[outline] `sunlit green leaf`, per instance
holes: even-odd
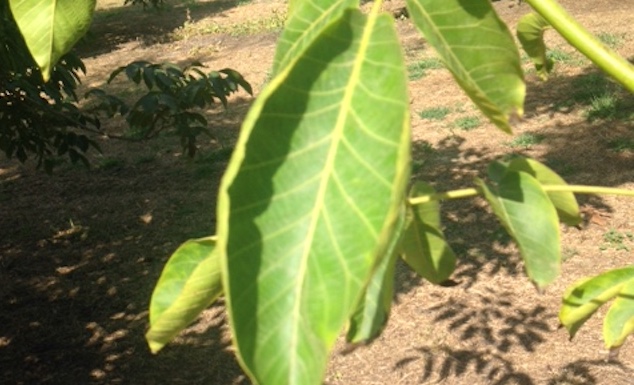
[[[544,40],[544,31],[550,27],[549,23],[537,13],[529,13],[521,18],[517,26],[517,37],[525,51],[534,63],[538,76],[544,80],[546,80],[553,66],[553,61],[546,56],[547,50]]]
[[[634,273],[628,282],[624,284],[610,308],[604,320],[603,331],[604,340],[607,348],[612,348],[621,346],[629,335],[634,334]]]
[[[372,275],[364,294],[350,320],[350,325],[346,337],[347,341],[353,343],[358,343],[371,341],[379,335],[385,326],[389,317],[392,302],[394,293],[394,279],[396,259],[399,257],[401,236],[404,229],[405,219],[405,209],[403,208],[386,254],[382,259],[379,265]]]
[[[276,75],[279,71],[287,66],[301,54],[324,29],[334,21],[337,20],[346,9],[358,6],[360,0],[314,0],[304,3],[304,6],[294,8],[292,0],[289,4],[289,10],[288,17],[285,28],[277,43],[272,74]]]
[[[517,157],[506,163],[497,162],[489,167],[489,175],[495,180],[501,179],[507,170],[527,173],[534,177],[541,185],[567,185],[567,183],[555,172],[543,164],[533,159],[521,157]],[[578,204],[574,195],[572,192],[548,192],[548,195],[556,209],[560,220],[565,224],[573,226],[579,224],[582,220]]]
[[[219,255],[215,249],[215,241],[212,237],[187,241],[181,245],[171,257],[166,265],[154,290],[150,305],[150,329],[145,336],[152,352],[156,353],[175,336],[192,322],[207,307],[218,298],[222,291],[222,281],[220,271]]]
[[[62,56],[70,50],[73,46],[89,29],[97,0],[9,0],[10,5],[13,16],[35,61],[41,69],[44,80],[48,81],[52,68]]]
[[[323,31],[293,64],[281,70],[255,102],[244,123],[239,140],[221,185],[218,210],[218,246],[223,254],[226,298],[237,353],[244,370],[257,384],[320,385],[329,354],[340,332],[357,306],[375,268],[386,252],[404,195],[409,167],[409,104],[403,58],[392,18],[387,15],[363,15],[357,10],[349,10]]]
[[[630,293],[632,282],[634,278],[634,267],[629,267],[609,271],[594,277],[583,279],[569,287],[564,295],[559,315],[560,322],[567,328],[572,338],[581,326],[595,313],[598,308],[616,296],[628,285],[626,293]],[[631,331],[631,326],[627,322],[629,313],[621,308],[616,310],[610,317],[610,322],[606,319],[604,329],[604,336],[607,345],[612,347],[614,343],[619,341],[626,331]],[[632,298],[627,298],[619,303],[619,307],[624,306],[631,306]]]
[[[455,269],[456,257],[453,251],[445,240],[441,227],[440,214],[440,203],[436,200],[431,200],[425,203],[408,207],[406,227],[403,238],[402,244],[403,258],[407,264],[419,274],[430,282],[438,284],[448,279]],[[410,197],[435,194],[435,190],[429,185],[423,182],[418,182],[410,189]]]
[[[407,0],[407,5],[411,18],[430,44],[437,52],[458,83],[489,119],[505,132],[511,132],[511,120],[522,115],[525,91],[519,53],[512,36],[507,27],[500,19],[488,0]]]
[[[497,188],[488,186],[478,178],[477,182],[493,211],[505,228],[517,243],[524,261],[527,274],[540,288],[550,283],[559,275],[561,262],[560,239],[560,231],[556,209],[537,180],[527,173],[523,172],[507,171],[504,176],[499,182]]]

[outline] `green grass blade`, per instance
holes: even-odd
[[[517,26],[517,36],[524,50],[531,59],[535,67],[537,75],[543,80],[547,80],[549,74],[553,67],[553,61],[547,57],[547,49],[544,40],[544,33],[546,29],[550,28],[550,24],[542,17],[538,14],[534,13],[529,13],[521,18]]]
[[[526,271],[529,277],[541,288],[554,281],[559,274],[561,267],[560,232],[556,209],[538,181],[530,175],[524,172],[508,171],[500,181],[497,189],[488,187],[484,182],[478,179],[477,182],[486,199],[490,204],[494,213],[518,245],[525,264]]]
[[[506,132],[511,133],[511,119],[522,115],[525,91],[519,53],[512,36],[507,27],[499,18],[488,0],[406,0],[411,18],[437,52],[458,83],[481,110],[496,126]]]
[[[612,349],[621,346],[629,335],[634,334],[634,271],[630,280],[624,284],[610,308],[604,320],[603,331],[604,340],[607,348]]]
[[[236,351],[243,368],[255,383],[298,385],[321,384],[329,353],[336,339],[357,305],[372,273],[386,252],[404,195],[409,169],[409,105],[404,61],[392,18],[387,15],[363,15],[357,10],[349,10],[322,32],[300,57],[273,79],[254,104],[244,123],[239,140],[221,185],[218,210],[218,243],[225,265],[224,285]]]
[[[406,231],[405,229],[402,244],[403,258],[406,263],[421,276],[431,282],[437,284],[447,280],[454,271],[456,263],[456,257],[452,249],[445,240],[441,227],[439,201],[431,200],[425,203],[408,207]],[[418,196],[435,194],[435,190],[429,185],[419,181],[411,188],[410,196]]]
[[[273,74],[276,75],[279,71],[287,66],[300,55],[311,43],[328,25],[341,16],[345,9],[349,8],[358,7],[359,0],[314,0],[310,2],[306,2],[304,6],[295,8],[289,4],[289,13],[285,28],[277,44],[273,67]]]
[[[625,284],[634,279],[634,267],[628,267],[619,269],[612,270],[594,277],[582,279],[569,287],[563,297],[563,302],[560,310],[559,317],[561,324],[565,326],[572,338],[578,330],[596,311],[601,306],[619,294]]]
[[[89,29],[96,4],[96,0],[77,1],[73,0],[9,0],[10,5],[13,16],[35,61],[41,69],[44,80],[48,81],[52,68],[61,57],[70,50],[73,46]]]
[[[222,282],[220,270],[219,255],[215,250],[215,241],[212,237],[187,241],[178,248],[166,264],[152,295],[150,306],[150,328],[146,335],[146,339],[153,353],[157,352],[175,336],[192,322],[207,307],[218,298],[222,291]]]

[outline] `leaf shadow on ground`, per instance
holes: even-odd
[[[594,373],[602,369],[614,372],[618,370],[620,378],[626,381],[631,374],[631,369],[619,362],[607,362],[603,360],[577,360],[566,365],[557,371],[553,370],[549,373],[541,375],[538,381],[531,375],[522,371],[517,364],[500,354],[469,349],[456,349],[452,348],[430,349],[426,347],[415,348],[413,354],[398,361],[394,369],[401,369],[411,365],[422,366],[422,370],[416,383],[439,382],[451,382],[458,379],[467,372],[475,372],[484,377],[489,385],[534,385],[541,383],[552,385],[566,384],[571,385],[594,385],[599,383],[600,379]]]
[[[145,45],[149,45],[170,40],[169,34],[181,27],[187,22],[194,22],[200,19],[238,6],[238,2],[234,0],[223,0],[196,2],[186,1],[179,1],[175,4],[169,3],[162,8],[156,9],[149,7],[145,9],[141,6],[123,5],[123,0],[120,6],[96,10],[91,28],[87,34],[77,46],[76,50],[84,57],[90,57],[114,51],[122,45],[129,42],[138,41]]]
[[[217,306],[203,314],[204,322],[197,323],[155,357],[150,354],[144,339],[147,328],[147,308],[152,289],[169,255],[186,239],[211,234],[215,225],[215,192],[226,158],[215,160],[211,155],[203,163],[179,160],[172,151],[154,153],[147,143],[126,143],[119,166],[101,168],[97,157],[91,171],[61,165],[53,176],[46,176],[15,164],[1,164],[3,174],[0,178],[0,195],[3,214],[0,218],[0,318],[0,364],[3,368],[0,383],[92,384],[139,383],[145,384],[182,383],[201,384],[206,383],[243,384],[245,379],[229,347],[222,308]],[[175,370],[185,362],[188,370]],[[138,161],[147,154],[153,155],[148,160]]]

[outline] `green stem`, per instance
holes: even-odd
[[[617,80],[629,90],[634,93],[634,66],[625,59],[609,48],[604,46],[601,42],[583,27],[560,6],[556,0],[526,0],[529,5],[545,19],[573,46],[586,56],[600,68]]]
[[[546,192],[570,192],[580,194],[609,195],[616,195],[634,197],[634,190],[630,190],[597,186],[575,185],[542,185],[543,190]],[[457,199],[473,197],[480,194],[479,190],[475,188],[466,188],[468,189],[463,189],[427,195],[412,197],[407,200],[410,205],[417,205],[426,203],[432,201],[439,201],[451,199]]]

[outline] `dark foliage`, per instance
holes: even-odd
[[[85,73],[84,63],[77,56],[71,53],[64,56],[54,68],[49,82],[44,82],[40,71],[31,56],[12,16],[7,2],[0,2],[0,149],[9,158],[15,157],[24,163],[31,155],[35,157],[38,167],[42,166],[50,173],[60,156],[68,156],[73,163],[79,161],[87,165],[88,161],[84,155],[91,146],[97,148],[96,143],[89,139],[82,131],[96,131],[100,128],[98,120],[81,112],[74,103],[77,99],[75,89],[80,82],[79,73]]]
[[[132,107],[128,107],[124,101],[99,89],[90,90],[88,95],[97,98],[99,102],[95,110],[109,117],[119,114],[126,118],[134,139],[145,139],[153,137],[166,129],[174,132],[181,140],[181,144],[191,157],[196,153],[196,137],[201,134],[210,134],[207,128],[207,120],[201,112],[217,101],[227,107],[227,97],[241,88],[252,94],[251,86],[239,73],[231,69],[226,69],[204,73],[202,64],[196,63],[182,69],[173,64],[154,64],[144,61],[137,61],[116,69],[111,75],[108,84],[123,72],[130,81],[138,85],[144,84],[147,92],[136,101]]]

